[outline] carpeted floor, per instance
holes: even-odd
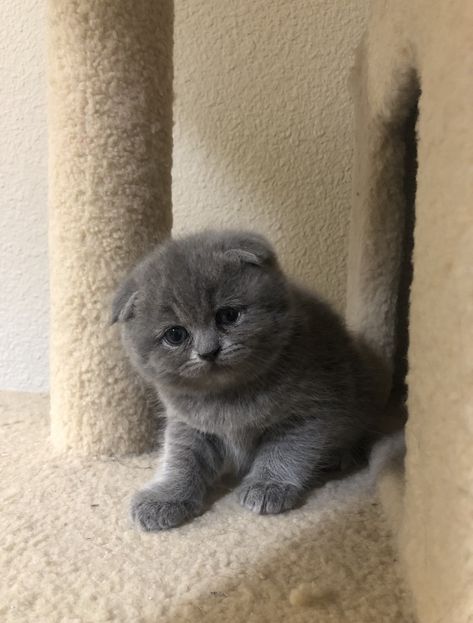
[[[185,622],[226,623],[287,622],[408,623],[413,621],[406,591],[400,578],[388,530],[373,491],[373,474],[366,469],[344,480],[332,482],[312,494],[304,507],[280,517],[258,517],[240,508],[231,493],[224,493],[205,515],[174,531],[156,534],[140,534],[129,523],[127,515],[128,498],[131,492],[150,478],[154,463],[150,455],[137,458],[94,460],[55,455],[48,442],[47,397],[6,393],[0,395],[1,544],[0,575],[0,618],[1,622],[64,623],[114,622],[127,623],[178,623]]]

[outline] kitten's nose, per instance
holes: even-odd
[[[218,346],[217,347],[211,350],[205,352],[199,353],[198,354],[199,358],[205,361],[214,361],[217,357],[222,347]]]

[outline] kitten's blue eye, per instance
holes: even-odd
[[[230,307],[220,308],[216,313],[216,321],[217,325],[222,326],[231,325],[237,322],[240,316],[240,312],[238,309]]]
[[[187,339],[188,335],[187,330],[183,327],[179,326],[175,326],[168,329],[164,334],[163,338],[169,345],[173,346],[177,346],[183,343]]]

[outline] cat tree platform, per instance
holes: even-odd
[[[3,623],[269,623],[277,621],[332,623],[336,621],[355,623],[411,623],[409,604],[389,536],[389,530],[374,493],[375,473],[365,470],[345,480],[334,482],[311,495],[306,505],[286,515],[261,517],[241,508],[233,493],[222,489],[207,514],[178,529],[160,534],[139,533],[127,518],[130,493],[150,477],[155,465],[155,456],[86,458],[51,451],[47,397],[4,393],[0,397],[0,468],[2,476],[0,619]]]

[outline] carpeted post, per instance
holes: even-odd
[[[425,0],[374,1],[355,80],[358,111],[348,295],[348,320],[371,345],[390,359],[394,373],[393,382],[400,381],[398,355],[403,350],[401,342],[408,339],[407,409],[405,472],[402,457],[388,463],[380,479],[380,497],[393,521],[402,559],[420,623],[465,623],[473,620],[473,426],[473,285],[473,214],[471,196],[473,185],[473,134],[471,121],[473,38],[473,14],[470,0],[435,2]],[[413,278],[409,294],[407,278],[402,285],[403,270],[410,268],[403,261],[402,234],[413,228],[413,215],[409,215],[409,202],[415,203],[415,226],[413,234]],[[399,330],[403,314],[409,324]],[[418,96],[417,124],[415,105]]]
[[[152,444],[155,421],[144,392],[125,360],[116,329],[109,326],[110,302],[117,282],[139,257],[171,230],[172,61],[173,1],[169,0],[135,2],[131,0],[49,0],[50,261],[51,299],[51,428],[53,444],[60,449],[89,454],[119,454],[142,451]]]

